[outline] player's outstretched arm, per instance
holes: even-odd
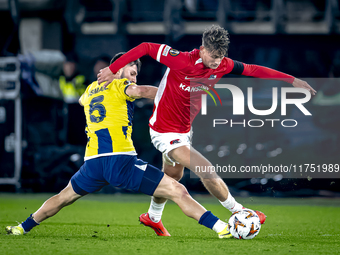
[[[158,90],[158,88],[153,86],[143,85],[145,86],[135,85],[130,85],[126,90],[126,94],[131,97],[137,99],[141,98],[145,98],[154,99],[156,94]]]
[[[295,87],[307,89],[314,96],[316,92],[307,82],[300,79],[294,77],[290,75],[264,66],[254,65],[244,64],[243,62],[243,68],[242,75],[250,76],[260,78],[268,79],[281,80],[290,83]]]
[[[144,42],[129,51],[123,55],[115,61],[107,68],[102,69],[98,74],[97,79],[99,84],[106,82],[104,86],[107,86],[108,83],[113,80],[112,75],[116,73],[127,64],[136,60],[143,56],[148,55],[157,61],[163,64],[172,69],[177,70],[182,69],[186,67],[190,61],[189,56],[171,48],[171,47],[164,44],[150,43]]]
[[[100,70],[100,71],[97,75],[98,84],[105,82],[104,87],[105,87],[114,79],[113,76],[115,74],[122,68],[129,63],[136,60],[141,57],[145,55],[148,55],[153,56],[157,54],[157,44],[147,43],[142,43],[129,51],[115,61],[110,66]]]
[[[297,78],[295,78],[292,84],[294,87],[307,89],[312,95],[315,95],[317,93],[316,90],[313,89],[307,82]]]

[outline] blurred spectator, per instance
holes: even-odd
[[[78,59],[77,57],[73,52],[66,54],[66,60],[63,64],[63,73],[64,74],[59,77],[59,85],[61,90],[63,94],[64,100],[67,103],[72,103],[77,102],[79,98],[84,92],[86,88],[85,77],[84,75],[79,74],[78,69]]]
[[[78,68],[78,60],[77,55],[72,52],[66,54],[66,60],[63,64],[63,74],[59,78],[59,85],[61,90],[63,94],[64,100],[67,104],[67,143],[74,145],[86,145],[86,136],[84,132],[85,124],[85,117],[83,112],[83,108],[79,105],[78,101],[80,97],[85,91],[87,84],[85,76],[80,74]]]
[[[192,13],[195,13],[197,11],[198,1],[199,0],[184,0],[184,5],[187,10]]]
[[[93,63],[93,72],[90,78],[90,82],[97,80],[97,75],[101,69],[105,68],[105,67],[109,66],[111,59],[111,57],[107,55],[102,55],[96,58],[95,59]]]

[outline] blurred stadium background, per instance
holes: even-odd
[[[0,59],[0,191],[17,192],[59,192],[82,164],[86,139],[84,131],[85,120],[82,109],[78,104],[65,101],[59,87],[59,78],[62,74],[63,63],[70,56],[77,62],[78,73],[84,76],[86,85],[94,79],[93,67],[96,61],[106,55],[110,57],[121,51],[126,51],[142,42],[166,43],[182,51],[189,51],[200,46],[203,29],[212,24],[219,24],[229,30],[231,40],[229,57],[247,63],[267,66],[301,78],[336,78],[340,76],[340,1],[334,0],[178,0],[0,0],[0,20],[1,24],[0,43],[1,54]],[[220,155],[236,164],[243,162],[265,161],[270,157],[279,162],[302,156],[299,152],[304,151],[304,159],[330,163],[339,163],[340,147],[340,85],[335,79],[331,82],[317,83],[314,87],[322,97],[316,97],[307,104],[314,116],[304,125],[305,132],[296,133],[289,139],[278,138],[279,130],[273,129],[269,132],[265,129],[253,131],[246,129],[238,135],[233,144],[208,144],[201,152],[211,160]],[[235,195],[244,196],[340,196],[340,187],[338,179],[291,179],[265,176],[259,179],[225,179]],[[148,130],[148,120],[153,107],[147,100],[136,101],[133,139],[140,158],[161,168],[161,155],[150,142]],[[166,68],[148,57],[142,57],[142,70],[138,77],[138,84],[149,84],[157,86]],[[191,192],[206,192],[199,181],[190,177],[187,169],[182,181]],[[122,192],[114,188],[105,188],[101,193]],[[258,95],[265,92],[258,88]]]

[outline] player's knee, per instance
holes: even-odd
[[[78,199],[79,195],[78,195],[66,188],[67,189],[62,190],[57,196],[58,196],[59,204],[62,206],[66,206],[70,205]]]
[[[179,183],[180,187],[181,185],[180,192],[181,199],[185,198],[191,195],[189,193],[187,190],[184,185],[180,184]]]
[[[173,192],[172,192],[174,200],[175,199],[182,199],[188,196],[190,196],[187,190],[184,186],[184,185],[181,184],[177,182],[174,182],[173,185]]]
[[[216,176],[218,177],[208,178],[201,178],[200,177],[201,181],[205,187],[214,186],[216,187],[219,186],[222,181],[223,183],[223,181],[220,177]]]
[[[176,167],[166,167],[162,170],[164,170],[164,173],[177,181],[179,181],[183,176],[184,168],[180,166],[176,165]]]
[[[179,170],[167,169],[165,167],[164,172],[164,173],[168,175],[170,177],[176,180],[177,181],[181,180],[181,179],[183,176],[183,170]]]

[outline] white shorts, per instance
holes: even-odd
[[[189,145],[187,146],[191,146],[191,143],[192,131],[190,131],[186,133],[161,133],[157,132],[150,128],[150,132],[151,140],[156,149],[163,153],[163,159],[166,163],[174,165],[174,164],[179,162],[176,162],[172,160],[168,155],[169,152],[179,147]]]

